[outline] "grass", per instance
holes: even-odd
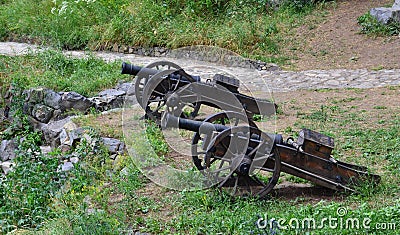
[[[29,54],[25,56],[10,57],[0,55],[1,77],[1,91],[3,97],[11,83],[18,83],[18,86],[24,89],[36,87],[46,87],[58,91],[74,91],[86,96],[92,96],[106,88],[115,86],[118,81],[122,81],[127,79],[127,77],[119,74],[120,62],[106,63],[100,59],[93,56],[83,59],[68,57],[64,56],[60,51],[51,50],[47,50],[37,54]]]
[[[358,22],[361,27],[361,32],[372,36],[390,36],[399,35],[400,33],[400,23],[392,21],[387,24],[383,24],[379,22],[378,22],[376,18],[370,15],[370,12],[358,17]]]
[[[6,0],[2,2],[0,10],[0,40],[32,41],[41,44],[51,45],[62,49],[110,49],[115,45],[141,46],[148,47],[160,46],[173,49],[186,46],[199,45],[217,46],[231,50],[247,57],[263,60],[267,62],[287,63],[290,58],[281,54],[284,47],[289,43],[291,31],[295,28],[308,23],[304,21],[305,16],[312,13],[317,7],[320,11],[327,5],[323,2],[316,4],[306,0],[298,1],[286,1],[279,9],[275,11],[270,0],[222,1],[191,1],[179,0],[157,1],[151,0],[139,1],[91,0],[71,1],[56,1],[46,0],[39,3],[23,0],[12,1]]]

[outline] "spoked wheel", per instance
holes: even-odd
[[[190,84],[190,81],[184,80],[182,76],[175,72],[179,70],[172,69],[162,71],[152,76],[145,86],[142,93],[142,106],[145,110],[146,116],[154,121],[158,122],[161,118],[162,112],[166,111],[167,107],[167,101],[171,96],[175,96],[174,92],[176,92],[182,87],[186,85]],[[193,118],[197,115],[200,108],[200,103],[194,103],[188,103],[183,106],[179,106],[181,113],[181,117],[188,118]],[[175,73],[177,75],[172,78],[168,75]],[[181,101],[177,95],[176,102],[178,103]],[[172,107],[178,107],[177,105]]]
[[[241,113],[230,111],[223,112],[217,113],[206,118],[203,122],[207,122],[215,124],[220,124],[224,125],[228,127],[243,126],[249,126],[257,128],[257,125],[250,119],[245,115]],[[201,171],[205,169],[206,167],[204,159],[205,159],[205,154],[208,146],[206,140],[210,140],[213,138],[204,133],[200,133],[196,132],[192,139],[192,150],[191,148],[193,162],[197,169]]]
[[[237,126],[223,131],[216,136],[213,140],[205,154],[205,166],[204,173],[212,184],[226,191],[233,196],[251,196],[263,198],[271,191],[276,184],[279,178],[281,166],[280,156],[276,149],[273,150],[274,138],[253,127]]]
[[[135,95],[137,100],[140,105],[142,105],[143,93],[145,87],[148,82],[151,78],[153,76],[149,76],[144,70],[142,71],[138,71],[140,72],[136,75],[135,88]],[[172,62],[166,61],[157,61],[146,66],[144,69],[150,69],[157,70],[160,72],[167,70],[175,71],[181,69],[181,67],[176,64]],[[141,107],[145,108],[145,105]]]

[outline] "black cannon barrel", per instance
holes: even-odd
[[[220,132],[229,128],[229,127],[224,125],[218,124],[214,124],[207,122],[192,120],[184,118],[176,117],[169,113],[165,113],[165,114],[162,119],[161,125],[165,128],[172,127],[177,127],[181,129],[189,130],[189,131],[205,133],[209,133],[213,131],[217,131]]]
[[[154,69],[144,68],[140,66],[137,66],[123,62],[122,64],[121,73],[121,74],[125,74],[136,75],[142,70],[143,73],[151,76],[159,72],[159,71]]]
[[[215,124],[207,122],[192,120],[184,118],[176,117],[169,113],[165,113],[162,119],[161,124],[163,128],[176,127],[187,130],[200,133],[204,133],[208,134],[214,131],[221,132],[232,127],[227,126],[220,124]],[[278,134],[267,134],[273,141],[273,148],[278,144],[282,144],[284,143],[282,135]],[[249,141],[259,142],[261,136],[257,134],[252,134]]]
[[[139,76],[148,77],[149,77],[154,75],[160,72],[160,70],[137,66],[124,62],[123,61],[121,70],[121,74],[128,74],[136,76],[139,72],[142,74]],[[183,69],[181,69],[169,75],[170,78],[174,80],[180,80],[184,82],[198,82],[201,80],[199,76],[195,76],[187,74]]]

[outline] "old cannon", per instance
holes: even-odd
[[[162,100],[163,109],[155,109],[159,114],[150,116],[158,119],[161,128],[176,128],[194,132],[191,144],[191,154],[194,165],[205,177],[204,185],[208,187],[213,186],[227,190],[234,195],[249,195],[263,198],[275,187],[282,171],[330,189],[341,191],[357,191],[357,186],[366,181],[376,184],[380,181],[380,177],[368,172],[366,167],[342,162],[333,158],[331,154],[334,147],[334,140],[330,137],[308,129],[300,130],[297,140],[291,137],[284,140],[282,135],[263,132],[252,119],[252,114],[273,115],[276,106],[271,102],[247,96],[231,89],[230,84],[226,87],[216,82],[211,83],[201,82],[199,78],[186,74],[181,68],[159,71],[150,70],[145,72],[146,76],[152,73],[150,78],[145,84],[144,89],[140,90],[142,106],[146,111],[147,105],[156,97]],[[202,120],[194,120],[187,115],[183,115],[185,106],[203,104],[219,108],[222,112],[215,113]],[[160,93],[158,89],[169,83],[174,84],[173,88]],[[247,104],[252,104],[252,109],[248,108]],[[133,74],[141,74],[140,70]],[[158,76],[153,74],[162,74]]]
[[[253,115],[268,114],[266,110],[272,113],[275,109],[275,104],[269,100],[256,98],[248,96],[239,92],[239,80],[223,74],[215,74],[214,77],[203,82],[199,76],[193,76],[188,74],[180,67],[174,63],[167,61],[160,61],[152,63],[145,67],[136,66],[125,63],[122,64],[122,74],[129,74],[135,76],[135,95],[138,102],[145,111],[147,117],[155,121],[160,120],[161,114],[166,108],[165,104],[167,97],[187,85],[191,84],[196,87],[201,87],[202,91],[209,95],[214,94],[209,100],[204,100],[201,102],[186,103],[186,109],[183,115],[188,118],[194,118],[198,113],[201,104],[216,107],[215,103],[215,99],[224,100],[227,92],[235,95],[234,99],[241,103],[241,107],[246,111],[250,119]]]

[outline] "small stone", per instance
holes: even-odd
[[[335,87],[340,85],[340,82],[336,80],[327,80],[325,84],[331,87]]]
[[[123,176],[127,177],[129,174],[129,169],[126,167],[124,168],[120,171],[120,176],[121,176],[125,177]]]
[[[52,150],[51,146],[40,146],[40,147],[42,154],[46,155],[51,152],[52,152]]]
[[[115,43],[112,48],[113,53],[114,52],[118,52],[119,48],[118,44]]]
[[[70,159],[70,163],[71,161],[74,165],[75,164],[79,162],[79,158],[77,157],[71,157]]]
[[[71,151],[72,147],[68,145],[60,145],[59,148],[62,153],[66,153],[70,151]]]
[[[113,154],[122,153],[124,149],[124,143],[117,139],[103,137],[102,140],[103,143],[107,148],[111,154]]]
[[[64,162],[61,166],[61,171],[65,172],[68,171],[72,170],[74,167],[72,162]]]
[[[6,174],[7,176],[8,172],[9,172],[13,169],[11,168],[15,165],[10,161],[8,161],[0,163],[0,165],[5,175]]]
[[[71,130],[63,129],[60,134],[60,144],[62,145],[66,145],[73,146],[75,142],[81,139],[85,129],[81,128]]]

